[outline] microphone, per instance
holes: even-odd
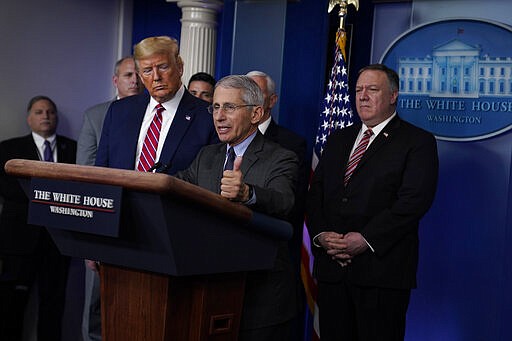
[[[155,163],[154,164],[153,166],[149,168],[147,172],[152,172],[154,171],[161,166],[161,162],[159,161]]]
[[[168,164],[164,164],[159,161],[158,161],[150,168],[149,168],[147,172],[163,173],[171,166]]]

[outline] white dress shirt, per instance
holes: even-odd
[[[165,109],[162,113],[162,127],[161,127],[159,140],[155,158],[155,162],[159,162],[161,152],[171,125],[176,113],[177,109],[182,98],[185,90],[184,86],[182,85],[173,98],[167,102],[161,103]],[[138,164],[143,145],[148,129],[156,112],[156,106],[160,103],[151,97],[148,104],[139,133],[136,155],[134,169],[137,169]]]

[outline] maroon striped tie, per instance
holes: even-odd
[[[154,165],[156,156],[156,152],[158,147],[158,143],[162,124],[162,113],[165,109],[160,103],[156,107],[156,112],[151,123],[149,127],[144,141],[139,160],[137,168],[139,171],[146,172]]]
[[[373,133],[371,129],[369,128],[364,132],[363,137],[357,146],[350,158],[347,166],[344,178],[344,185],[346,186],[349,180],[358,164],[367,148],[371,137]]]

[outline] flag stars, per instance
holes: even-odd
[[[321,116],[316,139],[315,140],[315,151],[321,154],[325,143],[330,133],[335,130],[343,128],[352,124],[352,111],[350,105],[350,101],[348,93],[348,82],[347,69],[342,58],[340,50],[337,50],[335,57],[336,62],[331,69],[331,73],[327,85],[327,92],[324,99],[324,107]]]

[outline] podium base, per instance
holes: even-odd
[[[102,337],[104,341],[148,340],[155,341],[175,340],[198,341],[212,341],[237,340],[242,308],[245,283],[245,273],[234,273],[179,277],[175,277],[103,264],[100,267],[101,289]]]

